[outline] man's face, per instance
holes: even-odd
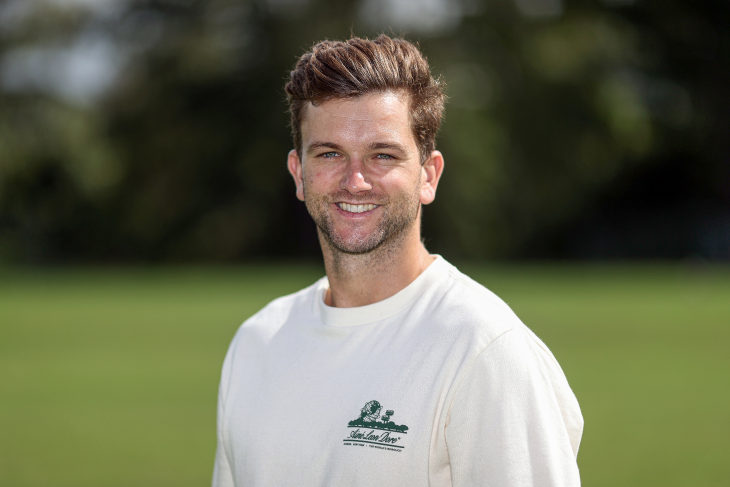
[[[316,106],[308,105],[301,128],[302,138],[302,157],[292,150],[289,157],[289,169],[297,184],[297,197],[304,201],[322,236],[339,250],[352,253],[366,253],[386,242],[395,240],[413,227],[418,220],[420,203],[429,203],[433,198],[431,192],[424,190],[423,178],[429,176],[420,164],[418,149],[410,127],[408,99],[399,93],[387,92],[366,95],[356,99],[335,99]]]

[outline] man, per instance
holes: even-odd
[[[223,366],[218,409],[218,440],[213,486],[500,486],[579,486],[576,457],[584,423],[578,404],[557,362],[547,348],[501,300],[441,258],[428,253],[420,238],[421,206],[432,202],[444,167],[443,155],[435,149],[435,138],[443,111],[444,94],[418,49],[407,41],[381,36],[372,41],[354,38],[346,42],[321,42],[300,58],[286,87],[290,105],[295,149],[288,154],[288,168],[296,183],[296,193],[316,223],[327,276],[298,293],[275,300],[243,324],[233,340]]]

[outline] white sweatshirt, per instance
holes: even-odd
[[[334,308],[323,304],[328,282],[326,278],[297,293],[273,301],[241,326],[229,349],[223,366],[218,405],[218,442],[213,479],[213,487],[246,486],[498,486],[580,486],[576,457],[584,425],[579,406],[555,357],[498,297],[439,257],[415,281],[394,296],[374,304],[355,308]]]

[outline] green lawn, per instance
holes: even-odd
[[[215,447],[215,405],[219,370],[228,344],[239,324],[271,299],[304,287],[322,274],[318,267],[277,266],[191,269],[0,270],[0,486],[126,486],[196,486],[209,484]],[[730,471],[728,440],[730,436],[730,269],[677,266],[462,266],[463,270],[500,295],[551,348],[564,369],[582,407],[586,425],[579,460],[584,486],[727,486]]]

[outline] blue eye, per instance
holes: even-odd
[[[326,158],[330,158],[337,157],[339,154],[337,152],[328,152],[323,154],[320,156]]]
[[[393,159],[393,156],[386,154],[378,154],[376,157],[376,158],[381,159]]]

